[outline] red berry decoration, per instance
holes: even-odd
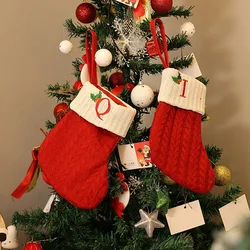
[[[77,80],[79,81],[76,81],[73,87],[73,89],[78,90],[80,90],[81,89],[83,85],[81,81],[82,80]]]
[[[97,16],[96,9],[93,4],[89,3],[83,3],[79,5],[76,10],[76,16],[78,20],[82,23],[87,24],[93,22],[96,18]]]
[[[128,90],[130,93],[132,91],[135,86],[133,86],[135,85],[131,83],[127,83],[125,86]]]
[[[41,247],[40,243],[36,242],[29,242],[25,244],[22,250],[42,250],[42,245]]]
[[[111,93],[115,95],[115,96],[119,96],[122,92],[124,90],[125,86],[121,85],[120,86],[116,86],[115,88],[111,90]]]
[[[68,107],[67,103],[59,103],[59,105],[58,103],[54,109],[54,115],[56,119],[57,124],[66,114],[69,110],[69,105]]]
[[[111,75],[109,79],[109,83],[110,82],[113,88],[115,88],[115,87],[120,85],[124,85],[123,76],[121,72],[116,72],[112,74]]]
[[[164,14],[171,10],[173,5],[173,0],[151,0],[151,6],[154,11],[159,14]]]

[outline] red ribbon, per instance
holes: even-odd
[[[114,210],[119,218],[122,218],[124,214],[123,211],[125,209],[123,204],[120,202],[118,197],[116,197],[111,201],[111,205]]]
[[[169,66],[168,49],[167,45],[167,41],[165,32],[164,25],[161,19],[160,18],[156,18],[150,22],[150,27],[153,37],[153,38],[155,45],[156,50],[163,64],[164,68],[168,68]],[[161,50],[160,45],[158,41],[156,29],[156,26],[157,22],[160,28],[161,37],[163,45],[164,57],[163,56],[161,53]]]
[[[95,60],[95,54],[97,50],[97,38],[96,33],[92,30],[91,30],[86,33],[86,39],[85,43],[86,49],[86,56],[85,54],[82,58],[87,65],[88,66],[88,70],[90,81],[91,84],[95,85],[95,87],[99,89],[106,95],[119,105],[123,106],[127,106],[124,104],[117,98],[108,91],[102,88],[98,85],[97,78],[97,66]],[[90,34],[91,36],[91,43],[90,42],[89,36]]]
[[[38,149],[33,149],[32,153],[32,157],[33,159],[31,164],[26,174],[26,175],[23,180],[20,184],[14,191],[11,195],[15,198],[18,199],[20,199],[26,191],[31,183],[35,173],[38,166]]]

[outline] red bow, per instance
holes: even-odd
[[[25,177],[18,187],[17,187],[11,195],[16,198],[19,199],[20,199],[29,187],[29,186],[31,183],[35,173],[38,166],[38,148],[34,148],[32,151],[32,157],[33,159],[31,164],[27,172]]]

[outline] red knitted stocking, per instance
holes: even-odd
[[[165,68],[162,74],[162,80],[158,98],[159,102],[151,129],[150,134],[151,156],[153,161],[160,170],[171,178],[180,185],[186,188],[199,193],[208,193],[214,185],[215,178],[214,173],[202,142],[201,135],[201,115],[204,114],[205,104],[206,87],[199,81],[174,69],[169,68],[167,45],[164,28],[162,21],[158,18],[150,22],[150,26],[156,48]],[[160,48],[157,38],[156,31],[156,24],[159,24],[161,33],[165,58],[161,55]]]
[[[92,38],[92,56],[89,48],[88,37],[86,42],[87,58],[87,64],[91,82],[85,82],[77,97],[71,102],[70,106],[71,110],[65,116],[52,130],[45,139],[40,148],[38,158],[39,164],[47,180],[59,194],[73,204],[80,208],[87,209],[95,208],[103,199],[107,193],[108,185],[108,158],[121,137],[125,137],[135,115],[135,110],[110,93],[110,92],[97,85],[96,68],[94,57],[96,49],[96,34],[91,30]]]
[[[161,101],[157,108],[151,129],[150,134],[151,155],[153,163],[165,174],[167,175],[180,185],[186,188],[199,193],[207,193],[214,185],[214,172],[212,169],[204,147],[202,144],[201,133],[201,115],[195,112],[175,107]]]

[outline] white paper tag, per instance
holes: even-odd
[[[247,200],[245,195],[243,195],[234,201],[233,201],[219,209],[226,232],[227,231],[236,226],[243,220],[246,218],[250,217],[250,212]]]
[[[201,209],[199,200],[195,200],[197,201],[190,202],[180,206],[169,209],[167,215],[166,213],[166,218],[168,223],[171,235],[185,231],[205,224],[204,218]]]
[[[48,201],[43,210],[44,213],[49,213],[51,209],[52,204],[55,199],[58,200],[57,196],[54,194],[52,194],[48,200]]]
[[[201,76],[202,74],[202,73],[199,66],[195,56],[194,53],[191,54],[186,57],[192,56],[193,58],[192,62],[188,68],[180,69],[179,71],[182,73],[186,74],[195,78]]]
[[[121,163],[123,166],[125,171],[128,170],[147,168],[153,167],[152,166],[151,153],[149,143],[148,141],[144,142],[141,142],[133,144],[122,145],[118,145],[118,150],[120,158]]]

